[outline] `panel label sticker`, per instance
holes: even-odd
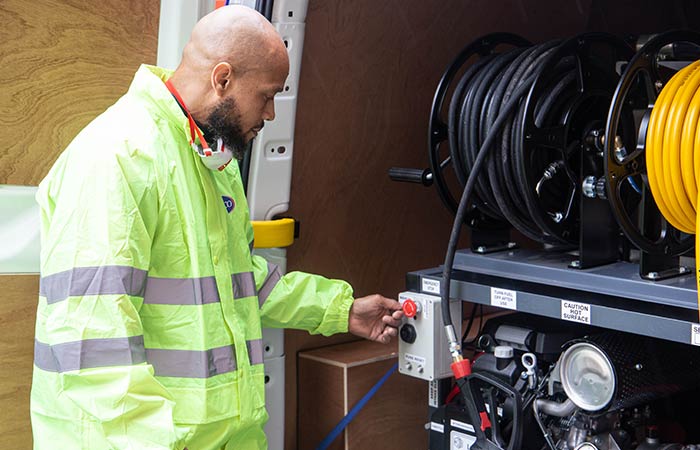
[[[418,365],[425,366],[426,358],[415,355],[408,353],[404,353],[404,357],[407,362],[410,362]]]
[[[494,306],[507,309],[516,310],[517,308],[517,292],[515,291],[496,288],[492,287],[490,291],[491,301],[491,305]]]
[[[422,291],[435,294],[440,294],[440,281],[423,278],[422,279]]]
[[[692,324],[691,327],[691,344],[693,345],[700,346],[700,324]]]
[[[430,426],[432,431],[435,431],[440,433],[444,433],[444,426],[445,425],[434,422],[431,422],[431,426]]]
[[[569,301],[563,300],[561,304],[561,319],[569,321],[587,324],[591,324],[591,305],[583,303]]]
[[[439,395],[438,384],[438,380],[432,380],[428,382],[429,396],[429,406],[437,408],[439,404],[438,395]]]
[[[457,428],[474,433],[475,431],[474,427],[470,424],[459,421],[452,419],[451,419],[450,423],[453,428]]]

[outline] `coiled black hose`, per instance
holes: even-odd
[[[465,217],[478,174],[498,136],[498,132],[508,119],[510,114],[520,102],[531,86],[534,76],[529,76],[515,91],[492,126],[492,131],[487,137],[480,148],[475,159],[472,171],[469,175],[459,203],[449,242],[442,274],[442,281],[440,286],[442,305],[449,305],[450,277],[462,224]],[[449,307],[441,308],[444,327],[453,327]]]
[[[460,151],[462,139],[458,134],[459,127],[456,120],[460,117],[458,110],[464,101],[465,93],[465,86],[470,83],[475,74],[477,73],[492,60],[492,55],[481,59],[467,69],[456,87],[449,105],[448,114],[448,136],[450,155],[453,162],[452,165],[461,186],[466,185],[468,174],[463,170],[465,163],[462,152]],[[473,201],[481,210],[495,218],[500,218],[500,215],[494,212],[484,204],[485,203],[476,195]]]
[[[553,233],[546,224],[546,220],[532,204],[544,193],[551,195],[553,199],[561,198],[554,185],[546,186],[526,177],[525,164],[536,164],[550,171],[550,179],[555,177],[558,171],[563,171],[567,161],[561,161],[561,154],[544,151],[539,154],[525,155],[522,144],[524,105],[523,98],[530,90],[544,61],[555,51],[560,42],[554,41],[527,48],[517,48],[507,52],[482,58],[465,71],[455,89],[448,110],[448,140],[452,162],[458,179],[464,186],[451,233],[442,273],[441,294],[443,304],[448,304],[451,275],[460,229],[468,210],[473,204],[488,216],[507,220],[524,235],[536,241],[554,245],[567,243],[566,239]],[[564,59],[553,66],[559,76],[549,78],[557,80],[536,105],[535,114],[537,126],[558,125],[564,122],[565,103],[575,95],[574,71],[576,66],[571,59]],[[449,336],[452,323],[448,308],[442,308],[443,321]]]
[[[552,245],[571,244],[571,239],[554,233],[547,222],[559,219],[555,213],[543,217],[541,201],[545,201],[545,210],[558,210],[567,200],[554,182],[547,183],[541,191],[537,180],[528,179],[525,166],[534,163],[543,174],[548,170],[549,179],[562,174],[567,163],[558,156],[545,151],[540,154],[528,155],[523,152],[522,119],[525,105],[521,102],[504,120],[503,129],[497,131],[492,153],[487,160],[487,168],[477,176],[471,203],[487,216],[507,221],[525,236],[533,240]],[[516,89],[538,69],[560,42],[554,41],[527,48],[517,48],[507,52],[482,58],[465,71],[455,89],[448,110],[448,137],[450,153],[457,178],[462,186],[466,185],[467,177],[474,171],[477,151],[493,130],[495,122]],[[539,100],[536,111],[538,125],[557,125],[562,119],[562,106],[573,96],[570,92],[575,80],[573,61],[563,60],[554,67],[561,75],[546,96]]]

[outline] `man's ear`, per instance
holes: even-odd
[[[213,90],[220,96],[224,96],[229,88],[230,89],[233,79],[233,71],[231,65],[226,62],[220,62],[213,68],[211,76],[211,82]]]

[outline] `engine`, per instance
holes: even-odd
[[[468,381],[464,386],[455,386],[443,406],[436,409],[431,418],[431,448],[487,450],[505,449],[594,450],[681,450],[700,449],[700,445],[682,444],[692,435],[691,424],[681,424],[666,418],[678,415],[675,399],[696,389],[700,381],[695,374],[700,360],[694,349],[657,340],[613,331],[594,330],[531,317],[524,313],[490,320],[475,343],[477,350]]]

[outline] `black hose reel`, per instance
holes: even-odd
[[[496,54],[496,48],[502,45],[518,47],[529,46],[530,42],[519,36],[508,33],[493,33],[477,39],[465,47],[448,67],[442,76],[435,93],[430,115],[428,129],[428,153],[430,166],[440,198],[448,209],[454,214],[457,209],[457,202],[449,187],[443,174],[444,169],[452,162],[450,153],[441,158],[441,145],[448,139],[448,128],[443,113],[446,99],[455,78],[459,72],[472,57],[478,57],[477,65],[484,64],[488,59]]]
[[[471,201],[472,207],[464,221],[472,229],[472,250],[483,253],[511,247],[510,227],[530,239],[550,247],[579,250],[579,258],[572,263],[572,267],[585,268],[619,259],[620,235],[616,222],[607,204],[603,187],[583,184],[584,179],[604,179],[604,169],[602,137],[609,105],[619,77],[619,62],[629,60],[633,53],[631,47],[615,36],[599,33],[588,33],[563,41],[552,41],[532,46],[524,39],[511,34],[499,33],[482,37],[468,45],[445,71],[437,88],[430,115],[428,139],[430,170],[416,172],[413,180],[425,184],[434,183],[443,202],[452,212],[456,211],[456,202],[445,172],[446,167],[452,165],[459,187],[463,189],[481,144],[492,131],[494,121],[514,90],[527,80],[532,83],[529,93],[501,129],[483,170],[479,174]],[[468,59],[478,55],[477,61],[463,71]],[[493,50],[505,45],[510,48],[497,53]]]
[[[448,106],[456,108],[456,104],[453,100],[459,97],[465,82],[494,58],[503,53],[503,48],[524,47],[532,44],[525,39],[512,33],[492,33],[479,38],[464,47],[444,72],[439,82],[433,99],[428,128],[428,156],[430,167],[425,169],[391,168],[389,174],[392,180],[417,183],[427,186],[435,184],[438,194],[445,207],[455,215],[457,208],[457,201],[452,189],[463,190],[466,179],[460,166],[455,163],[455,152],[452,144],[456,135],[456,127],[447,127],[450,120]],[[493,215],[480,199],[476,198],[475,203],[483,207],[472,210],[465,221],[479,238],[474,241],[473,250],[482,252],[498,250],[511,246],[509,236],[509,225]],[[448,175],[444,173],[451,165],[458,180],[452,184]],[[463,70],[473,60],[477,60],[474,64]]]
[[[522,146],[520,162],[522,185],[526,187],[528,210],[542,231],[579,247],[579,258],[571,263],[573,268],[587,268],[619,259],[620,240],[617,225],[605,199],[604,193],[595,185],[592,190],[583,182],[594,177],[598,179],[603,176],[603,153],[600,138],[610,102],[619,77],[617,70],[619,61],[629,60],[633,51],[622,39],[601,33],[588,33],[567,40],[559,45],[542,65],[522,110],[521,138],[516,141]],[[536,183],[545,178],[548,163],[561,165],[564,176],[547,197],[542,190],[538,191]],[[550,100],[559,103],[559,107],[554,103],[551,112],[544,110]]]

